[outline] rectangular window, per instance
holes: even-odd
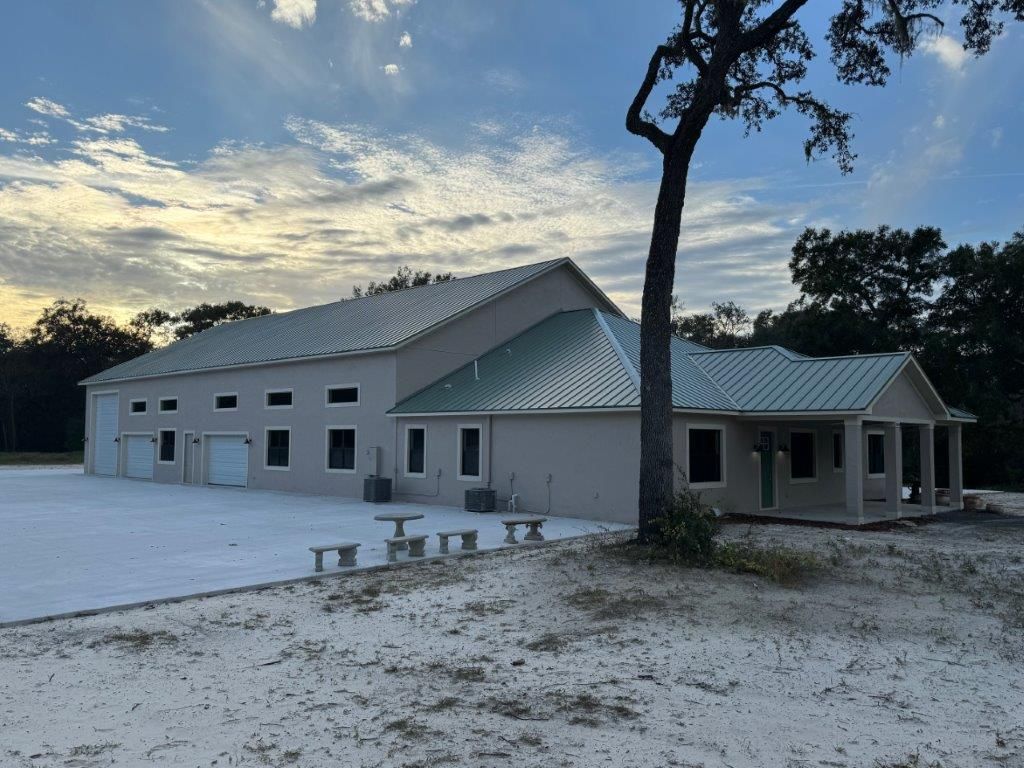
[[[459,426],[459,450],[458,463],[460,480],[481,480],[481,475],[481,427],[463,427]]]
[[[844,466],[845,434],[839,430],[832,433],[832,446],[833,468],[834,472],[840,472],[844,470]]]
[[[347,472],[354,472],[356,467],[356,429],[351,427],[328,428],[328,457],[327,466],[328,470]]]
[[[326,394],[327,392],[326,401],[327,406],[354,406],[359,404],[359,385],[337,385],[327,387]]]
[[[285,469],[290,468],[290,430],[285,428],[272,428],[266,430],[266,468]]]
[[[406,430],[406,468],[405,475],[413,477],[426,477],[425,452],[425,428],[408,426]]]
[[[158,460],[160,463],[171,464],[175,462],[175,454],[176,434],[176,430],[159,430],[159,447]]]
[[[130,415],[143,415],[147,413],[147,400],[143,399],[130,400]]]
[[[236,393],[215,394],[215,401],[214,410],[222,411],[225,410],[236,410],[238,403],[238,397]]]
[[[290,408],[293,404],[293,394],[292,390],[281,390],[277,391],[268,391],[266,394],[266,402],[265,404],[267,408]]]
[[[885,455],[884,434],[880,432],[869,432],[867,435],[868,457],[868,473],[869,477],[885,477]]]
[[[708,484],[724,484],[725,473],[724,468],[724,430],[720,428],[689,428],[688,433],[688,443],[689,465],[688,481],[691,485]]]
[[[178,401],[177,398],[160,398],[158,407],[159,413],[176,413]]]
[[[793,482],[810,482],[817,479],[816,445],[815,433],[810,431],[794,430],[790,432],[790,477]]]

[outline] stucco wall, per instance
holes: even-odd
[[[177,429],[175,464],[154,464],[154,481],[180,482],[182,475],[183,433],[239,432],[249,434],[253,442],[249,450],[249,487],[348,496],[362,496],[362,449],[373,444],[382,448],[382,464],[386,467],[392,464],[393,424],[383,413],[394,404],[394,354],[377,354],[205,372],[87,387],[90,436],[92,432],[91,408],[95,392],[116,391],[119,397],[118,432],[155,432],[161,428]],[[326,473],[326,427],[331,426],[355,426],[357,430],[357,457],[356,474]],[[264,469],[265,429],[269,427],[291,427],[291,467],[287,471]],[[330,407],[326,406],[326,385],[359,384],[361,401],[358,406]],[[293,389],[293,408],[269,409],[264,406],[266,389]],[[220,413],[214,410],[214,395],[238,392],[238,410]],[[157,409],[160,397],[178,397],[177,414],[160,414]],[[147,415],[129,415],[129,400],[143,398],[147,399]],[[91,439],[85,468],[91,472]],[[197,476],[203,463],[196,459]]]
[[[872,415],[896,418],[904,420],[912,419],[929,421],[935,418],[935,416],[905,371],[894,380],[874,405],[872,409]]]
[[[599,300],[566,265],[533,280],[402,348],[397,354],[397,398],[401,400],[535,324],[557,312],[599,306]]]

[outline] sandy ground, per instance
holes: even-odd
[[[690,570],[637,560],[615,534],[201,600],[0,630],[0,765],[13,766],[183,765],[188,766],[867,766],[886,765],[1023,766],[1024,746],[1024,525],[988,518],[985,523],[908,525],[892,532],[851,532],[802,527],[729,525],[726,535],[813,549],[827,562],[826,570],[795,588],[776,586],[752,576]]]

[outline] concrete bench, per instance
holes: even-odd
[[[385,540],[387,545],[387,558],[389,562],[397,562],[397,552],[407,545],[410,557],[423,557],[425,554],[425,546],[428,535],[408,535],[397,537],[389,538]]]
[[[439,542],[439,553],[444,554],[449,554],[449,538],[456,536],[460,536],[462,541],[461,550],[477,550],[477,545],[478,533],[477,529],[458,529],[448,531],[438,532]]]
[[[315,554],[315,571],[319,572],[323,571],[323,552],[337,551],[339,556],[338,565],[344,567],[352,567],[356,565],[356,560],[357,550],[360,545],[359,543],[345,542],[341,543],[321,546],[310,547],[309,550]]]
[[[520,516],[522,517],[508,518],[501,520],[502,525],[506,526],[507,534],[503,543],[512,544],[517,544],[516,533],[516,527],[519,525],[524,525],[528,528],[528,532],[524,535],[524,541],[544,541],[544,538],[539,529],[548,518],[537,516]]]

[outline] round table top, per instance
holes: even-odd
[[[424,514],[411,512],[396,512],[394,513],[384,513],[375,515],[373,519],[377,521],[397,522],[398,521],[410,521],[424,518]]]

